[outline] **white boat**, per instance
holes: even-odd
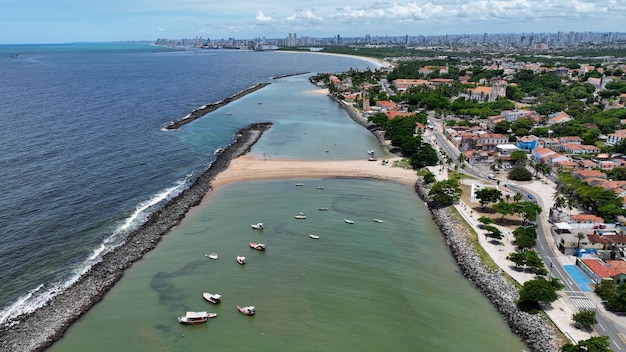
[[[203,298],[209,302],[215,304],[217,304],[221,302],[221,295],[219,294],[213,294],[206,292],[204,293],[203,294]]]
[[[304,183],[297,183],[294,185],[299,186],[304,186]]]
[[[217,260],[218,258],[218,254],[216,253],[210,253],[212,254],[208,254],[208,256],[210,259]]]
[[[255,307],[253,306],[237,306],[237,310],[241,313],[245,315],[254,315],[255,313]]]
[[[251,224],[251,227],[254,229],[262,230],[264,227],[263,228],[263,223],[259,223],[255,224]]]
[[[345,219],[344,220],[345,222],[349,224],[354,224],[354,221],[353,220]]]
[[[185,316],[179,316],[178,321],[182,324],[189,325],[206,323],[209,318],[213,318],[217,316],[217,313],[209,313],[205,311],[201,312],[188,311]]]
[[[302,212],[301,212],[297,215],[295,215],[295,218],[298,219],[306,219],[306,215]]]
[[[243,256],[238,256],[237,255],[236,260],[240,265],[244,265],[246,261],[246,258]]]
[[[321,207],[317,209],[320,211],[326,211],[329,209],[325,207]]]
[[[323,186],[319,186],[315,188],[318,190],[324,190],[324,187]]]
[[[377,218],[373,219],[373,221],[379,223],[383,223],[383,220],[379,219],[375,219]]]
[[[313,239],[319,239],[319,236],[318,235],[310,234],[309,233],[309,237]]]
[[[250,242],[249,244],[250,248],[261,251],[265,251],[266,247],[266,244],[262,243],[260,243]]]

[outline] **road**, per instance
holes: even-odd
[[[621,337],[619,328],[603,314],[599,306],[602,301],[593,293],[586,293],[580,288],[564,268],[561,261],[564,255],[556,250],[550,229],[550,225],[547,220],[547,216],[540,216],[537,227],[537,242],[536,249],[549,269],[549,278],[558,277],[565,286],[563,292],[569,297],[569,301],[578,309],[596,309],[596,318],[599,322],[593,327],[598,335],[609,336],[611,343],[610,347],[614,351],[626,351],[626,343]],[[436,141],[436,145],[442,153],[449,156],[461,172],[480,179],[486,177],[472,168],[462,168],[458,158],[460,151],[456,148],[441,134],[442,122],[434,119],[429,119],[434,126],[432,132],[425,135],[430,137],[430,142]],[[531,194],[541,207],[545,210],[541,195],[522,186],[509,184],[505,186],[517,193],[521,193],[524,199],[529,199],[527,195]]]

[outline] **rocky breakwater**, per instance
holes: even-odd
[[[235,94],[221,101],[205,105],[199,108],[194,110],[183,118],[172,122],[165,127],[165,129],[170,130],[177,129],[184,125],[193,121],[234,101],[244,96],[260,89],[270,84],[271,83],[260,83],[253,86]]]
[[[468,240],[468,236],[466,225],[460,222],[449,208],[430,208],[433,218],[444,236],[445,240],[465,277],[473,283],[490,301],[507,322],[511,330],[522,338],[526,345],[534,351],[546,352],[559,350],[555,330],[544,318],[538,315],[532,315],[522,311],[518,308],[515,302],[519,297],[517,288],[505,278],[501,270],[491,271],[482,263],[480,258]],[[418,183],[415,190],[423,200],[430,201],[427,195],[429,191]]]
[[[225,170],[233,159],[248,152],[251,147],[272,124],[267,122],[251,125],[238,131],[233,141],[218,154],[215,160],[203,174],[199,176],[191,186],[150,216],[142,226],[130,234],[123,244],[104,255],[101,261],[94,265],[72,285],[54,297],[45,305],[31,313],[16,317],[7,322],[0,327],[0,352],[16,351],[43,351],[61,337],[74,322],[104,297],[107,292],[120,280],[125,270],[155,247],[164,235],[181,221],[190,208],[199,204],[211,187],[211,181],[221,172]]]

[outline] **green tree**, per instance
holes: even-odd
[[[583,310],[579,312],[574,314],[572,318],[575,322],[588,329],[592,327],[598,322],[596,318],[596,314],[595,310],[587,309]]]
[[[490,225],[485,225],[484,224],[483,229],[488,232],[485,233],[486,237],[489,237],[497,240],[501,240],[504,237],[502,233],[499,229],[494,226]]]
[[[532,179],[532,173],[526,169],[526,167],[522,165],[518,164],[516,164],[509,172],[507,176],[509,179],[519,181],[528,181]]]
[[[502,197],[502,192],[495,188],[482,188],[475,192],[475,196],[479,201],[483,209],[483,211],[488,204],[498,202]]]
[[[435,176],[429,169],[425,169],[425,171],[423,175],[423,182],[426,184],[431,184],[435,182],[436,180]]]
[[[522,226],[515,229],[512,233],[515,238],[516,245],[520,248],[533,248],[536,244],[537,236],[536,229],[531,226]]]
[[[570,343],[563,345],[561,351],[564,352],[611,352],[610,345],[610,340],[608,336],[599,336],[597,337],[592,337],[586,340],[578,341],[577,345]]]
[[[439,181],[434,183],[430,191],[429,190],[429,195],[433,200],[435,207],[440,207],[452,205],[455,201],[459,200],[462,193],[458,180],[454,179],[450,179]]]
[[[527,154],[523,151],[519,150],[516,150],[512,152],[511,151],[510,158],[514,163],[515,165],[519,165],[524,166],[528,163],[528,158]]]
[[[553,302],[558,298],[556,290],[552,284],[544,279],[533,279],[525,282],[519,293],[518,305],[521,310],[532,313],[540,310],[539,302]]]

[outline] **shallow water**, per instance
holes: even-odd
[[[255,181],[228,185],[215,190],[201,207],[196,209],[152,252],[130,269],[119,284],[60,340],[49,351],[108,351],[114,348],[136,351],[166,351],[211,349],[224,350],[372,351],[377,350],[472,351],[521,351],[524,347],[486,300],[460,275],[437,229],[417,197],[406,185],[370,180],[308,179],[294,180]],[[217,312],[219,316],[200,326],[182,326],[175,319],[188,310],[205,310]],[[212,306],[201,297],[204,291],[223,294],[222,303]],[[256,305],[258,314],[247,318],[236,311],[235,305]],[[250,241],[267,243],[266,252],[254,251],[247,246]],[[238,255],[246,255],[247,263],[242,267],[233,260]],[[263,222],[264,230],[253,230],[249,224]],[[205,255],[211,252],[220,254],[219,260],[210,260]],[[294,218],[300,211],[308,216],[303,221]],[[320,240],[309,239],[309,233],[319,234]],[[383,223],[374,223],[373,218],[384,219]],[[354,220],[354,224],[345,224],[344,219]],[[318,207],[327,207],[329,211],[319,211]]]

